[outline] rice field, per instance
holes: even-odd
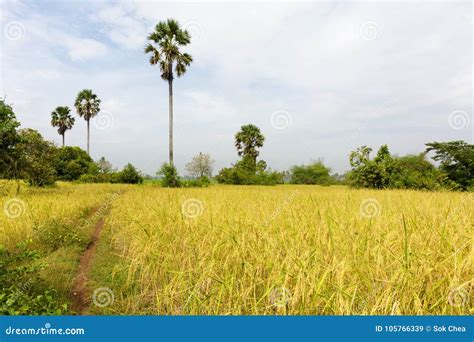
[[[151,185],[132,186],[114,185],[75,185],[63,183],[54,189],[30,191],[20,197],[26,205],[18,217],[0,216],[0,244],[11,250],[19,242],[30,237],[36,227],[52,219],[85,221],[93,227],[92,207],[97,209],[103,219],[103,226],[93,259],[87,283],[90,299],[86,314],[243,315],[431,315],[472,315],[473,266],[472,237],[474,221],[474,195],[467,193],[410,191],[406,190],[360,190],[339,186],[328,187],[285,185],[272,187],[215,185],[208,188],[166,189]],[[1,199],[5,206],[12,194],[3,194]],[[72,224],[70,229],[80,229],[81,225]],[[74,279],[65,282],[71,287]]]

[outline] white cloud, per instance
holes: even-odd
[[[470,12],[471,5],[460,3],[347,3],[309,2],[177,3],[148,2],[88,3],[83,7],[73,2],[61,7],[53,2],[47,4],[58,11],[39,12],[36,8],[20,3],[20,10],[7,11],[6,20],[17,20],[25,26],[25,37],[16,41],[2,41],[3,91],[14,104],[23,124],[40,129],[48,138],[57,139],[57,134],[49,125],[49,113],[56,105],[72,103],[77,90],[91,87],[103,100],[103,109],[112,112],[115,120],[113,128],[93,133],[93,156],[104,155],[120,166],[129,161],[151,174],[167,156],[168,89],[156,66],[149,66],[142,49],[147,35],[158,21],[171,17],[176,18],[192,32],[192,43],[184,49],[193,55],[194,61],[186,75],[174,82],[176,162],[182,167],[197,151],[210,152],[220,168],[236,159],[232,138],[240,125],[251,122],[260,126],[268,138],[261,154],[273,168],[281,169],[322,157],[338,172],[348,168],[347,156],[351,149],[366,143],[375,148],[386,142],[396,154],[421,152],[424,143],[433,140],[472,139],[472,127],[457,131],[450,128],[446,120],[453,110],[463,110],[471,114],[472,98],[472,18],[464,13]],[[291,128],[276,131],[271,124],[271,114],[278,110],[288,111],[292,118]],[[67,141],[84,146],[84,128],[83,120],[78,120]],[[68,16],[74,14],[77,30],[72,30]]]
[[[106,46],[99,42],[95,40],[91,39],[79,39],[65,36],[62,41],[64,45],[68,50],[68,54],[72,61],[81,61],[94,59],[100,57],[104,57],[107,52]]]

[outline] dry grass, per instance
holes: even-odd
[[[343,187],[291,186],[262,187],[214,186],[203,189],[165,189],[154,186],[81,185],[60,183],[58,187],[44,190],[22,189],[16,197],[3,186],[0,198],[4,207],[0,220],[0,244],[9,250],[22,241],[35,237],[46,252],[48,240],[38,237],[54,222],[62,222],[72,229],[84,229],[84,223],[75,225],[76,220],[84,220],[91,208],[101,204],[110,209],[94,261],[90,286],[91,293],[96,287],[109,287],[113,292],[116,301],[105,307],[92,307],[92,313],[151,314],[460,314],[472,314],[473,272],[472,264],[473,194],[440,192],[354,190]],[[71,246],[46,253],[50,267],[43,274],[49,284],[69,284],[78,258],[79,248]],[[110,197],[119,190],[125,190],[120,196]],[[69,289],[64,285],[63,293]]]
[[[453,314],[472,314],[471,299],[473,281],[472,260],[473,196],[466,193],[356,190],[340,187],[292,186],[262,187],[215,186],[205,189],[164,189],[143,185],[126,192],[115,201],[106,222],[105,243],[110,244],[109,252],[117,256],[113,263],[100,267],[108,267],[109,280],[96,279],[96,285],[109,286],[115,294],[115,303],[104,309],[97,309],[96,313],[161,314]]]
[[[102,203],[110,192],[114,191],[114,185],[91,185],[83,184],[79,185],[61,182],[55,188],[41,189],[29,188],[22,185],[19,194],[16,194],[16,183],[1,181],[0,186],[0,201],[2,211],[0,217],[0,244],[10,250],[18,243],[41,233],[45,227],[53,222],[74,225],[75,221],[85,216],[96,205]]]

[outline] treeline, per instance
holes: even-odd
[[[360,188],[371,188],[382,189],[386,188],[435,190],[439,189],[462,190],[472,190],[474,186],[474,145],[461,141],[427,143],[425,151],[416,155],[392,156],[387,145],[383,145],[373,160],[370,156],[372,148],[363,146],[350,153],[349,160],[352,169],[344,175],[331,174],[331,169],[320,160],[304,165],[296,165],[286,172],[279,172],[268,170],[266,161],[258,160],[259,150],[263,145],[265,138],[258,128],[252,125],[244,125],[235,136],[235,144],[238,154],[242,158],[228,168],[223,168],[215,178],[219,183],[234,184],[248,184],[269,185],[286,183],[299,184],[316,184],[321,185],[344,184]],[[434,155],[433,160],[439,163],[438,168],[426,158],[431,151]]]
[[[284,172],[275,171],[269,168],[264,160],[259,159],[260,151],[264,144],[265,137],[257,126],[249,124],[241,127],[234,137],[235,147],[239,158],[233,165],[221,169],[216,176],[212,177],[213,166],[214,162],[208,153],[199,153],[186,165],[187,179],[180,178],[175,165],[165,163],[157,173],[160,185],[167,187],[204,187],[214,182],[239,185],[273,185],[286,183],[327,185],[344,184],[354,187],[382,189],[386,188],[435,190],[439,189],[462,190],[474,190],[474,145],[461,141],[427,143],[425,151],[416,155],[392,156],[387,145],[380,147],[375,157],[371,158],[372,148],[363,146],[350,153],[349,160],[352,169],[344,175],[331,174],[331,169],[320,160],[304,165],[297,165]],[[11,107],[0,99],[0,178],[13,179],[23,179],[33,186],[53,185],[56,180],[98,183],[123,183],[138,184],[151,177],[142,175],[132,164],[128,164],[118,172],[104,157],[95,162],[87,152],[78,147],[64,146],[58,148],[51,142],[44,139],[39,132],[31,129],[19,129],[20,125]],[[428,153],[432,153],[436,166],[428,160]]]
[[[38,131],[31,129],[19,129],[20,125],[11,107],[0,99],[0,131],[1,135],[0,148],[0,178],[9,179],[21,179],[33,186],[46,186],[54,184],[56,180],[71,181],[94,182],[129,183],[135,184],[143,182],[143,177],[132,164],[128,164],[120,171],[114,170],[111,164],[103,158],[96,162],[89,156],[87,152],[78,147],[65,146],[58,148],[51,142],[44,139]]]
[[[427,149],[420,154],[397,157],[391,155],[387,145],[381,146],[374,158],[369,157],[372,149],[366,146],[362,146],[350,154],[350,164],[352,169],[345,177],[348,184],[357,187],[361,187],[381,189],[387,188],[410,189],[420,189],[435,190],[440,189],[463,190],[474,190],[474,146],[462,141],[453,141],[451,142],[435,142],[426,144]],[[439,168],[427,160],[427,155],[430,151],[434,154],[433,160],[439,162]]]

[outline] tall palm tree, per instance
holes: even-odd
[[[90,135],[90,120],[98,114],[100,110],[100,104],[101,100],[89,89],[85,89],[80,91],[77,96],[75,102],[75,107],[78,115],[86,120],[87,124],[87,152],[89,155]]]
[[[62,137],[62,146],[65,147],[65,132],[73,127],[75,120],[70,114],[70,109],[66,106],[58,106],[51,114],[51,125],[58,128],[58,132]]]
[[[243,156],[250,159],[255,167],[256,164],[256,160],[259,154],[258,148],[262,147],[264,142],[265,138],[258,127],[251,124],[242,126],[240,131],[235,135],[235,146],[237,150],[239,156]]]
[[[145,53],[150,54],[149,61],[151,65],[159,65],[162,79],[168,81],[169,97],[169,163],[173,166],[173,91],[172,86],[175,72],[178,77],[182,76],[186,72],[187,68],[193,60],[191,55],[180,51],[180,47],[185,46],[190,43],[190,35],[187,30],[181,29],[179,24],[176,20],[168,19],[165,21],[159,22],[156,26],[154,31],[147,36],[150,42],[145,48]]]

